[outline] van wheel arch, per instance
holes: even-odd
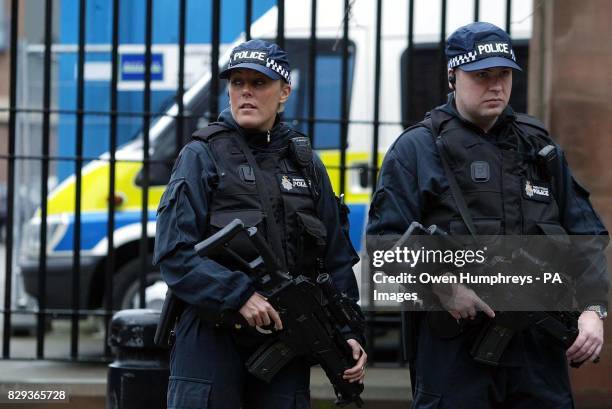
[[[113,279],[113,299],[115,296],[117,285],[116,283],[122,273],[127,271],[140,268],[140,241],[133,241],[115,249],[115,263],[116,267]],[[106,272],[108,258],[104,257],[98,263],[90,283],[89,287],[88,308],[92,309],[103,308],[104,304]],[[151,267],[151,263],[154,247],[154,238],[149,236],[148,245],[148,253],[147,257],[149,266],[153,269],[149,270],[159,272],[159,267]],[[115,307],[113,302],[113,308]]]
[[[141,260],[137,258],[126,263],[118,269],[113,279],[113,309],[118,310],[124,309],[139,308],[140,271],[141,267]],[[147,260],[148,270],[145,279],[146,283],[145,298],[146,303],[145,308],[161,309],[167,288],[163,282],[160,271],[158,266],[152,266],[152,256],[148,255]]]

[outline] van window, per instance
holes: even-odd
[[[401,98],[402,112],[402,122],[408,126],[422,120],[426,112],[437,106],[445,103],[449,90],[447,84],[446,69],[441,68],[439,64],[445,64],[446,60],[440,58],[439,43],[430,43],[428,44],[415,44],[413,62],[414,71],[411,85],[408,78],[409,62],[408,48],[403,52],[400,61],[401,82],[402,88]],[[516,112],[526,112],[527,104],[528,40],[518,40],[513,42],[513,46],[519,65],[523,68],[522,72],[513,71],[513,86],[510,104]]]
[[[340,149],[340,143],[341,93],[342,43],[336,44],[336,39],[318,39],[317,46],[315,93],[315,118],[322,121],[315,122],[313,138],[315,149]],[[306,134],[308,130],[308,116],[309,112],[308,85],[309,78],[308,71],[308,60],[309,40],[292,40],[292,45],[288,52],[291,57],[293,82],[292,95],[287,105],[283,118],[295,129]],[[347,97],[350,111],[351,94],[353,77],[355,45],[349,42],[348,79]]]

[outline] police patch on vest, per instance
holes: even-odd
[[[299,176],[295,176],[291,175],[281,174],[282,175],[277,175],[281,192],[287,193],[302,194],[310,194],[309,187],[309,181]]]
[[[550,202],[551,199],[550,194],[550,189],[549,185],[543,182],[525,180],[523,184],[523,195],[525,199],[544,202]]]

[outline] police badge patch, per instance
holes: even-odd
[[[300,176],[296,176],[284,174],[280,175],[277,175],[281,192],[287,193],[304,194],[310,194],[308,182],[307,180]]]
[[[550,194],[550,188],[548,184],[543,182],[536,181],[524,180],[523,187],[523,195],[525,199],[543,202],[549,203],[551,199]]]
[[[286,175],[283,175],[281,178],[281,186],[286,190],[291,190],[293,187],[293,185],[289,179]]]

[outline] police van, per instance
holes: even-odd
[[[109,253],[107,231],[109,199],[116,205],[113,241],[116,269],[113,279],[112,304],[115,309],[139,307],[139,244],[141,233],[143,135],[141,131],[116,151],[115,197],[109,198],[109,154],[105,153],[82,168],[82,207],[80,297],[80,308],[94,309],[103,306],[107,258]],[[440,24],[441,2],[415,0],[414,5],[413,52],[408,49],[408,1],[384,1],[382,10],[379,126],[379,166],[386,150],[406,125],[420,120],[429,108],[443,103],[446,86],[444,61],[440,53]],[[345,201],[350,208],[351,238],[356,249],[360,250],[372,186],[370,173],[374,128],[376,28],[376,2],[365,0],[350,1],[349,21],[347,111],[349,115],[345,178]],[[317,25],[314,131],[312,135],[314,147],[327,167],[335,191],[339,193],[341,154],[341,126],[343,2],[319,2]],[[46,306],[52,309],[66,309],[71,307],[72,272],[76,177],[71,174],[48,194]],[[308,66],[310,27],[310,2],[287,0],[285,4],[285,44],[292,66],[293,90],[284,114],[284,119],[298,130],[307,132],[310,80]],[[148,189],[148,216],[147,233],[150,253],[153,248],[156,209],[169,177],[176,150],[176,125],[177,105],[173,104],[150,125],[150,185]],[[187,142],[193,130],[207,125],[211,94],[211,74],[207,71],[184,93],[184,107],[189,116],[184,120],[183,143]],[[24,228],[20,264],[27,293],[38,296],[39,235],[41,219],[39,209]],[[519,63],[527,68],[528,40],[531,34],[531,0],[512,1],[511,30]],[[474,20],[473,1],[455,0],[447,4],[445,34]],[[150,267],[146,277],[145,299],[148,307],[160,308],[166,288],[156,267]],[[251,34],[253,38],[275,39],[278,9],[274,5],[253,22]],[[492,0],[480,3],[480,19],[505,27],[505,1]],[[527,69],[522,74],[515,76],[512,104],[518,110],[525,110]],[[226,64],[230,48],[245,40],[243,34],[233,43],[222,44],[224,52],[219,61],[220,68]],[[227,90],[221,82],[218,98],[220,110],[228,106]],[[413,70],[409,80],[409,65]]]

